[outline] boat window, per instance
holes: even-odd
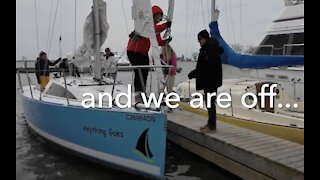
[[[71,99],[76,99],[76,98],[72,93],[68,91],[67,93],[65,89],[65,88],[54,83],[49,87],[49,88],[47,92],[45,93],[47,94],[59,97],[67,98],[66,94],[67,95],[68,92],[68,97]]]
[[[264,39],[260,45],[263,47],[257,49],[256,54],[274,55],[282,55],[283,53],[283,48],[284,44],[287,44],[289,39],[289,34],[279,34],[277,35],[267,35]],[[266,47],[267,45],[271,46],[273,47]]]
[[[291,50],[290,54],[293,55],[304,55],[304,33],[295,33],[294,35],[292,44],[294,44],[294,45]]]
[[[295,33],[291,34],[283,34],[271,35],[267,35],[262,42],[258,47],[255,54],[264,55],[304,55],[304,33]]]

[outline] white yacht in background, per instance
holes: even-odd
[[[238,62],[226,63],[223,62],[223,69],[224,77],[237,77],[232,79],[224,79],[223,86],[218,89],[218,93],[226,92],[232,95],[232,107],[225,109],[217,107],[217,113],[228,117],[232,117],[246,121],[255,122],[272,125],[275,127],[283,127],[304,129],[304,43],[304,0],[285,0],[285,7],[278,17],[272,23],[268,29],[265,37],[257,48],[255,55],[243,55],[237,54]],[[272,84],[277,83],[276,89],[277,95],[274,99],[274,108],[268,108],[271,99],[266,99],[266,104],[267,108],[262,108],[258,105],[250,110],[241,105],[240,100],[242,95],[247,92],[252,92],[257,95],[261,87],[264,83]],[[190,95],[195,91],[195,81],[192,79],[179,84],[174,90],[180,94],[181,98],[185,98],[190,101]],[[226,44],[220,36],[218,26],[213,29],[210,23],[211,33],[214,32],[215,37],[220,37],[220,44]],[[276,65],[282,58],[288,58],[285,62],[278,66],[268,64],[272,61]],[[294,62],[290,65],[290,57],[302,58],[299,63]],[[231,48],[227,47],[226,52],[235,54]],[[243,58],[245,56],[251,57],[250,62]],[[259,66],[259,62],[267,64]],[[228,59],[235,59],[230,57]],[[260,100],[258,97],[258,104]],[[251,66],[248,68],[245,66]]]

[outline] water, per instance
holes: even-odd
[[[88,180],[111,179],[143,179],[142,177],[105,167],[78,157],[56,146],[45,141],[36,135],[27,127],[23,113],[21,101],[17,93],[16,98],[16,179],[30,180],[41,179],[51,180],[52,179],[81,179]],[[168,141],[167,143],[165,171],[168,179],[194,180],[217,179],[224,180],[241,179],[199,157],[194,155],[188,151]],[[179,62],[178,66],[182,67],[182,72],[177,74],[176,79],[176,84],[187,79],[187,74],[195,67],[195,63],[191,62]],[[130,72],[122,72],[119,79],[125,82],[130,82],[131,80]],[[21,75],[22,84],[26,85],[28,81],[25,74]],[[35,75],[30,73],[30,78],[32,82],[36,83]],[[17,63],[16,67],[22,67],[21,63]],[[17,77],[16,87],[19,86]],[[29,66],[33,66],[32,62]]]

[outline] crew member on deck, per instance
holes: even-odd
[[[35,64],[35,71],[38,83],[39,85],[40,83],[40,89],[42,92],[45,88],[45,87],[49,81],[49,66],[54,66],[62,59],[60,58],[56,60],[57,61],[51,62],[51,61],[47,59],[47,56],[45,52],[41,51],[37,60]]]
[[[130,62],[133,66],[145,65],[149,65],[149,61],[148,52],[150,48],[150,42],[149,38],[146,38],[141,36],[134,31],[129,35],[130,38],[128,42],[127,51],[127,55]],[[165,45],[173,39],[170,36],[169,38],[165,40],[161,39],[160,34],[162,32],[167,29],[171,27],[171,23],[172,22],[168,21],[167,22],[162,24],[158,24],[163,18],[163,13],[162,9],[158,6],[154,5],[152,8],[155,32],[156,32],[156,36],[159,46],[163,46]],[[145,88],[144,90],[140,81],[139,73],[138,69],[134,69],[135,76],[134,78],[135,100],[137,102],[142,102],[141,94],[140,93],[145,91]],[[148,78],[149,69],[145,68],[141,69],[143,82],[146,87],[147,76]]]

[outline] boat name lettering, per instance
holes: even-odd
[[[83,131],[91,135],[100,135],[104,137],[108,137],[106,136],[113,137],[117,137],[122,138],[124,137],[124,133],[121,131],[116,130],[111,128],[107,129],[109,128],[100,128],[84,126],[83,129]]]

